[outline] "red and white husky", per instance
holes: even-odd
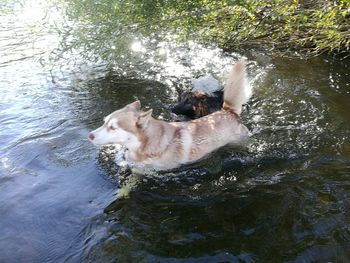
[[[156,170],[165,170],[175,168],[185,164],[192,163],[202,158],[213,151],[228,144],[239,142],[248,136],[248,130],[241,122],[239,116],[241,112],[243,104],[247,102],[251,95],[252,91],[246,80],[245,61],[242,60],[233,66],[224,89],[224,102],[221,110],[195,120],[184,122],[167,122],[155,119],[151,116],[152,110],[146,112],[142,111],[140,101],[136,101],[112,113],[104,118],[104,124],[97,129],[89,133],[89,138],[92,143],[96,145],[117,144],[123,145],[127,149],[126,158],[130,162],[142,167],[152,168]]]

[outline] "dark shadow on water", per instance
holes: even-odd
[[[78,97],[74,99],[74,106],[78,109],[77,113],[83,122],[92,127],[92,124],[99,125],[104,117],[114,111],[119,109],[136,100],[140,100],[144,110],[151,108],[154,108],[154,115],[168,120],[171,119],[168,107],[174,103],[175,94],[171,87],[159,82],[145,79],[126,79],[122,77],[113,75],[102,78],[91,80],[87,83],[79,84],[73,88],[86,94],[84,98]]]

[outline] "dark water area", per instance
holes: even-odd
[[[1,17],[0,54],[0,250],[0,262],[350,262],[350,62],[327,58],[301,59],[273,58],[258,52],[248,51],[244,54],[227,53],[197,45],[185,49],[172,45],[166,53],[169,57],[162,62],[154,62],[155,68],[139,68],[132,73],[124,74],[98,63],[87,63],[79,58],[73,66],[64,63],[42,66],[39,62],[55,44],[55,35],[49,32],[42,32],[33,45],[33,40],[23,20],[26,16],[2,13]],[[154,116],[167,120],[171,119],[169,108],[176,100],[178,86],[185,89],[190,87],[190,79],[209,72],[221,80],[231,64],[243,55],[248,58],[248,76],[255,93],[244,110],[242,119],[252,134],[245,146],[220,149],[203,161],[176,170],[149,175],[120,174],[98,159],[101,151],[90,144],[86,137],[88,132],[101,124],[103,116],[139,98],[145,108],[154,108]],[[119,198],[121,176],[133,186],[127,198]]]

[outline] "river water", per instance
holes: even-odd
[[[122,74],[107,67],[102,63],[87,63],[78,59],[72,64],[54,61],[41,66],[40,62],[57,43],[57,37],[52,31],[34,35],[28,31],[27,23],[34,13],[27,14],[28,9],[19,7],[15,14],[2,11],[0,35],[0,214],[0,262],[250,262],[350,262],[350,61],[337,61],[329,58],[291,59],[269,57],[260,52],[224,53],[214,48],[206,48],[192,43],[186,48],[164,44],[164,62],[154,62],[154,69],[137,69],[138,74]],[[248,75],[255,94],[242,113],[243,121],[253,134],[245,146],[237,148],[224,148],[199,163],[173,171],[138,177],[128,197],[118,198],[120,177],[134,178],[111,168],[100,159],[101,151],[90,144],[86,138],[87,132],[101,125],[102,117],[136,99],[140,99],[145,108],[154,108],[154,115],[167,120],[171,119],[168,107],[176,101],[176,86],[188,87],[190,79],[209,72],[222,80],[227,69],[242,55],[248,57]],[[136,44],[135,52],[143,52]]]

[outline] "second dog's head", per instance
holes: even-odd
[[[178,103],[172,108],[172,112],[178,115],[184,115],[192,119],[198,118],[212,113],[221,109],[223,102],[223,90],[219,90],[212,93],[194,92],[184,92],[179,96]]]

